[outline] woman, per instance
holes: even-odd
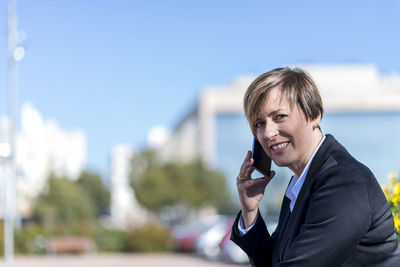
[[[343,266],[400,266],[400,252],[390,207],[376,179],[368,168],[353,158],[341,144],[331,135],[323,135],[319,126],[323,113],[323,105],[317,88],[311,77],[300,69],[278,68],[263,74],[254,80],[247,90],[244,99],[244,110],[254,137],[259,141],[267,155],[279,166],[286,166],[294,173],[285,194],[276,231],[270,235],[257,207],[264,195],[265,188],[275,174],[272,170],[270,176],[251,180],[251,175],[254,170],[252,154],[248,151],[237,178],[237,187],[242,208],[233,226],[231,239],[246,252],[253,266],[302,266],[306,267]]]

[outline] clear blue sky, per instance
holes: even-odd
[[[55,118],[61,128],[80,128],[86,132],[88,139],[88,168],[107,174],[109,149],[115,143],[131,143],[140,147],[145,145],[147,132],[156,124],[172,127],[191,104],[204,86],[226,84],[240,74],[257,74],[278,66],[300,63],[374,63],[383,73],[400,72],[400,0],[314,1],[161,1],[114,1],[94,0],[90,1],[18,0],[19,28],[27,32],[26,56],[19,64],[19,102],[31,101],[45,118]],[[0,0],[0,115],[6,114],[6,0]]]

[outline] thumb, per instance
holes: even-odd
[[[262,178],[262,179],[266,181],[266,185],[272,180],[276,173],[274,170],[271,170],[269,176],[266,176]]]
[[[275,171],[272,170],[270,173],[270,175],[268,176],[263,177],[251,180],[253,181],[253,184],[263,184],[263,186],[267,186],[270,181],[272,180],[275,175]]]

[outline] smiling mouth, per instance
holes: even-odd
[[[272,144],[271,149],[274,151],[280,150],[288,146],[289,142],[284,142],[279,144],[273,145]]]

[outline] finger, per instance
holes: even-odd
[[[237,182],[240,183],[247,182],[245,181],[251,180],[251,175],[254,170],[254,168],[252,167],[248,168],[247,168],[243,171],[241,171],[237,177]]]
[[[275,171],[271,170],[273,171],[270,171],[270,175],[269,176],[265,176],[260,178],[254,179],[252,180],[259,182],[266,182],[266,185],[272,180],[275,175]]]
[[[251,179],[251,175],[254,170],[254,167],[252,167],[254,161],[252,158],[252,152],[250,151],[248,151],[244,160],[244,162],[243,162],[238,176],[237,179],[238,182],[242,182]]]
[[[237,184],[239,191],[243,191],[248,189],[248,188],[256,186],[261,186],[264,190],[265,188],[273,178],[275,175],[275,171],[271,171],[269,176],[267,176],[255,179],[250,179],[239,182],[238,180]]]
[[[246,162],[250,160],[252,157],[252,152],[251,151],[247,151],[247,153],[245,159]]]
[[[240,180],[244,181],[246,180],[250,180],[251,178],[252,173],[254,172],[255,168],[251,166],[246,166],[242,167],[239,174]]]
[[[264,178],[267,182],[267,184],[272,180],[275,175],[276,174],[274,170],[271,170],[269,176],[265,176]]]
[[[273,170],[271,170],[268,176],[265,176],[265,178],[270,178],[271,179],[275,176],[276,172]]]
[[[270,180],[268,180],[264,177],[260,178],[252,179],[245,180],[240,182],[239,180],[237,183],[237,185],[239,192],[244,192],[250,188],[260,188],[265,189]]]
[[[246,156],[242,164],[242,168],[246,168],[247,167],[252,166],[254,160],[252,158],[252,152],[250,151],[249,150],[246,154]]]
[[[247,180],[249,180],[244,176],[239,175],[238,177],[237,175],[237,183],[242,183],[246,181]]]

